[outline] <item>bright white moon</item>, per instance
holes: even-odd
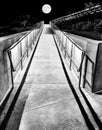
[[[47,14],[51,12],[51,6],[48,4],[44,4],[46,5],[43,5],[42,9],[43,13]]]

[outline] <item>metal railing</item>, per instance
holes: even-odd
[[[43,27],[43,22],[38,22],[40,23],[37,23],[35,27],[31,30],[29,31],[23,36],[10,46],[5,49],[4,52],[4,53],[7,57],[8,62],[9,66],[8,64],[8,68],[7,70],[9,74],[7,75],[10,75],[11,81],[12,87],[14,87],[14,81],[13,81],[18,71],[19,70],[21,69],[22,70],[26,60],[26,58],[28,58],[32,49],[35,45],[37,43],[38,39],[41,34]],[[11,75],[10,73],[11,70]]]
[[[74,71],[75,74],[79,82],[79,88],[81,84],[81,86],[85,87],[86,82],[88,84],[90,88],[92,88],[93,82],[94,68],[95,64],[86,53],[86,51],[74,41],[72,39],[69,35],[67,35],[59,29],[56,25],[51,22],[52,23],[50,23],[55,35],[56,41],[61,50],[63,55],[70,70]],[[91,67],[92,65],[91,70],[87,68],[89,61],[91,65]],[[87,75],[89,75],[90,79],[87,78]],[[90,71],[92,72],[89,72]]]

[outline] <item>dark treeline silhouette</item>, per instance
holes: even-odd
[[[38,20],[33,17],[33,16],[29,14],[24,14],[26,15],[23,14],[21,15],[20,15],[12,20],[8,23],[1,24],[0,27],[0,36],[3,36],[12,34],[20,32],[25,31],[32,29],[32,27],[34,27],[37,22],[40,22]]]
[[[77,17],[74,19],[69,20],[61,21],[56,22],[56,24],[61,30],[72,33],[79,35],[80,35],[91,38],[99,40],[102,40],[102,12],[100,12],[102,11],[91,14],[86,15],[82,17]],[[92,3],[91,6],[92,8]],[[86,5],[85,8],[86,10]]]

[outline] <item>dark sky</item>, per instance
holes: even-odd
[[[69,12],[73,12],[81,10],[84,8],[84,3],[86,3],[90,2],[89,0],[11,0],[13,1],[9,0],[2,0],[4,1],[0,1],[0,23],[6,22],[10,23],[9,22],[13,20],[20,15],[25,14],[29,14],[31,15],[39,21],[42,20],[48,21],[67,14]],[[52,9],[52,10],[50,14],[44,14],[42,11],[42,6],[47,3],[51,5]],[[92,1],[91,2],[96,3],[100,2],[102,0],[90,0]]]

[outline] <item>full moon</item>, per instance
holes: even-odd
[[[44,4],[42,7],[42,9],[43,13],[47,14],[51,12],[51,6],[48,4]]]

